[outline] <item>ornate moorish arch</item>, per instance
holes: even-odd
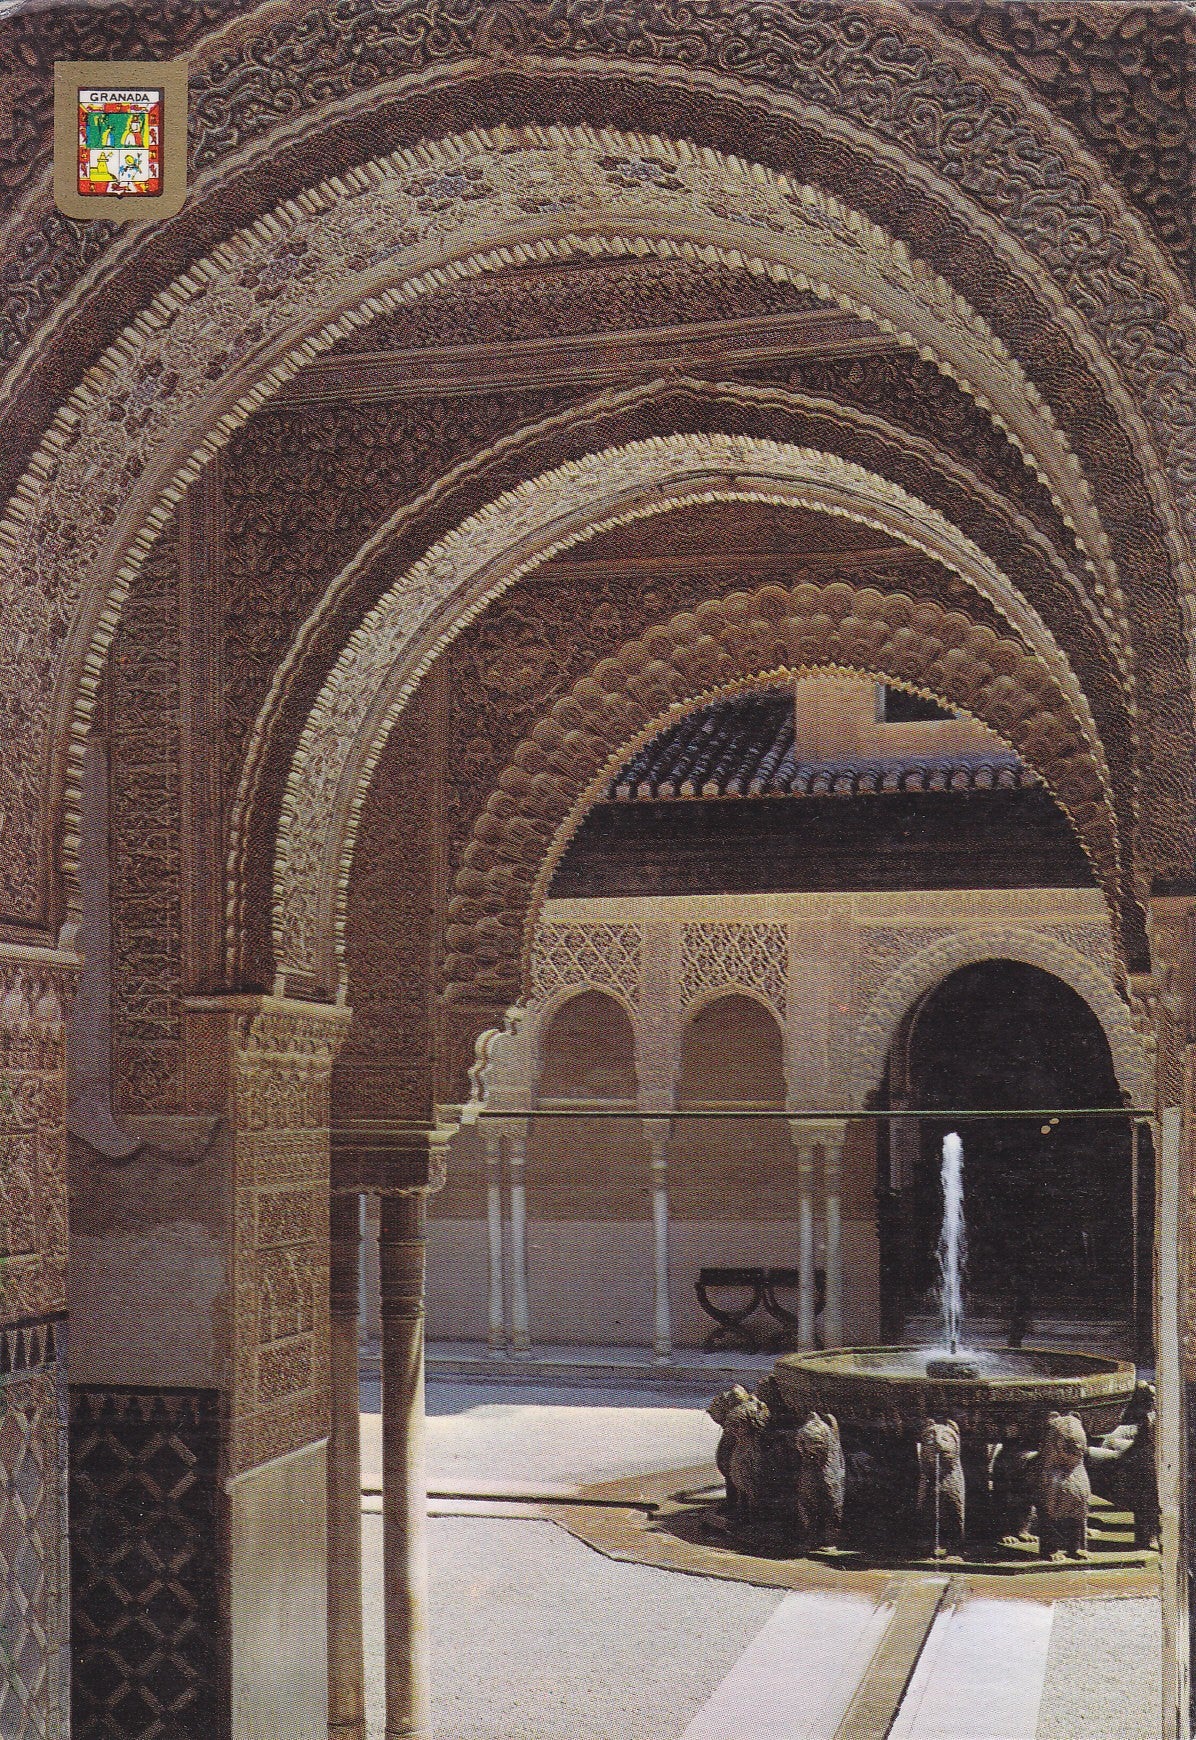
[[[997,336],[952,287],[867,218],[770,170],[666,140],[551,127],[472,134],[365,166],[254,223],[155,297],[63,405],[14,496],[0,533],[6,556],[5,621],[15,677],[5,697],[12,742],[21,747],[3,769],[7,835],[0,890],[4,906],[43,921],[53,908],[52,819],[60,814],[72,874],[81,749],[105,652],[132,578],[187,486],[236,427],[314,355],[370,316],[462,275],[556,257],[678,250],[790,279],[874,322],[951,374],[993,414],[1052,490],[1105,591],[1110,621],[1118,615],[1117,579],[1083,466],[1033,382]]]
[[[1138,741],[1133,668],[1121,668],[1103,631],[1085,573],[1069,548],[1068,533],[1037,486],[1002,475],[1006,487],[997,491],[964,460],[939,445],[922,425],[914,431],[877,413],[877,382],[867,411],[841,401],[831,392],[679,377],[601,392],[511,432],[449,470],[379,524],[327,586],[273,677],[249,732],[231,815],[226,917],[231,979],[268,980],[274,969],[268,929],[269,881],[262,868],[273,850],[286,777],[309,709],[352,626],[369,617],[371,633],[386,621],[386,599],[400,597],[432,543],[458,551],[512,476],[522,476],[530,489],[546,464],[564,478],[563,460],[593,465],[594,451],[624,448],[648,435],[737,434],[836,456],[876,475],[875,498],[863,516],[887,513],[892,527],[893,483],[928,504],[989,556],[990,569],[969,576],[1011,621],[1026,622],[1026,598],[1062,646],[1090,703],[1110,769],[1123,837],[1156,863],[1173,839],[1190,837],[1191,824],[1172,790],[1151,782],[1138,799]],[[387,679],[396,697],[406,675],[398,665]],[[856,515],[860,505],[845,492],[839,506]],[[993,586],[994,567],[1009,583]],[[464,528],[444,537],[443,527]]]
[[[878,527],[968,579],[1009,620],[1021,641],[997,655],[1021,664],[1030,691],[1051,688],[1098,780],[1086,797],[1065,776],[1069,804],[1098,802],[1105,810],[1105,874],[1111,894],[1118,884],[1116,827],[1109,799],[1106,757],[1087,702],[1063,654],[1033,611],[983,553],[936,512],[888,481],[832,456],[748,437],[696,434],[645,440],[583,458],[512,489],[450,534],[397,581],[356,631],[320,693],[293,758],[279,831],[275,873],[275,957],[280,971],[333,984],[358,818],[380,750],[416,683],[450,639],[497,594],[556,553],[604,529],[696,501],[756,500],[812,506]],[[1059,748],[1042,740],[1026,756],[1045,773],[1044,761],[1056,768]],[[778,640],[763,663],[785,666],[791,655]],[[967,663],[964,655],[951,655],[948,665]]]
[[[881,1085],[886,1061],[901,1024],[916,1003],[959,968],[989,960],[1013,960],[1041,968],[1071,986],[1097,1017],[1108,1041],[1118,1082],[1134,1106],[1150,1106],[1155,1095],[1153,1062],[1148,1044],[1136,1028],[1129,1007],[1113,976],[1094,957],[1055,934],[1026,925],[1004,925],[968,928],[937,940],[901,964],[887,979],[857,1020],[851,1072],[853,1105],[864,1110],[869,1098]]]
[[[778,682],[828,666],[895,680],[971,713],[1005,736],[1045,778],[1084,841],[1115,911],[1108,873],[1108,812],[1099,796],[1098,773],[1077,736],[1060,730],[1065,704],[1040,662],[1021,645],[942,606],[866,585],[804,583],[789,589],[775,585],[706,602],[628,644],[575,684],[518,750],[474,826],[449,907],[443,978],[449,1000],[512,1001],[527,984],[534,921],[560,857],[587,810],[626,756],[678,713],[766,677]]]

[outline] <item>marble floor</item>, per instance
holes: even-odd
[[[618,1561],[588,1546],[535,1509],[600,1483],[711,1462],[718,1431],[704,1413],[705,1394],[659,1389],[434,1379],[427,1386],[433,1701],[437,1740],[777,1740],[1096,1740],[1158,1740],[1159,1603],[1138,1597],[1046,1600],[970,1595],[950,1578],[899,1574],[880,1586],[788,1591]],[[376,1387],[363,1384],[363,1524],[370,1735],[382,1737],[380,1431]]]

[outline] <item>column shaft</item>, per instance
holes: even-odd
[[[331,1412],[327,1467],[328,1595],[328,1729],[334,1740],[365,1740],[364,1662],[363,1653],[360,1428],[358,1333],[361,1196],[350,1194],[331,1197],[330,1299],[330,1356]]]
[[[512,1343],[515,1353],[528,1353],[531,1347],[529,1308],[525,1171],[527,1142],[526,1129],[522,1129],[508,1136],[508,1160],[510,1171],[510,1204],[512,1273],[511,1282]]]
[[[380,1244],[382,1341],[383,1538],[385,1625],[386,1740],[427,1740],[431,1733],[427,1633],[426,1486],[424,1463],[424,1324],[425,1198],[421,1191],[383,1197]]]
[[[814,1241],[813,1179],[814,1171],[812,1142],[803,1134],[794,1137],[798,1150],[799,1209],[798,1244],[799,1269],[798,1332],[799,1349],[813,1349],[815,1325],[815,1264]]]
[[[488,1275],[488,1344],[492,1353],[501,1354],[506,1351],[503,1258],[502,1173],[502,1136],[494,1130],[486,1130],[484,1134],[487,1189]]]
[[[651,1123],[646,1127],[650,1146],[653,1203],[654,1305],[653,1353],[657,1361],[666,1362],[672,1358],[671,1319],[669,1292],[669,1211],[667,1161],[668,1131]]]
[[[841,1196],[843,1143],[841,1138],[827,1138],[823,1143],[826,1246],[826,1297],[824,1311],[824,1344],[829,1349],[843,1344],[843,1276],[841,1230]]]

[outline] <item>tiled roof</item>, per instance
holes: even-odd
[[[627,762],[608,788],[607,798],[617,801],[726,797],[833,796],[914,791],[1013,789],[1038,785],[1037,776],[1011,751],[957,753],[953,756],[917,755],[879,759],[867,758],[803,759],[795,743],[793,699],[785,692],[740,696],[709,705],[661,733]]]

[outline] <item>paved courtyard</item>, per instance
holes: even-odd
[[[1158,1740],[1159,1603],[1140,1597],[1046,1600],[960,1596],[946,1578],[896,1577],[885,1587],[786,1591],[613,1560],[539,1514],[534,1502],[566,1499],[582,1487],[711,1462],[718,1433],[704,1411],[705,1393],[432,1379],[428,1387],[428,1460],[433,1700],[436,1740],[848,1740],[890,1734],[893,1740]],[[382,1737],[380,1418],[369,1385],[363,1391],[363,1483],[367,1665],[371,1740]],[[919,1603],[930,1622],[911,1674],[894,1686],[891,1639]]]

